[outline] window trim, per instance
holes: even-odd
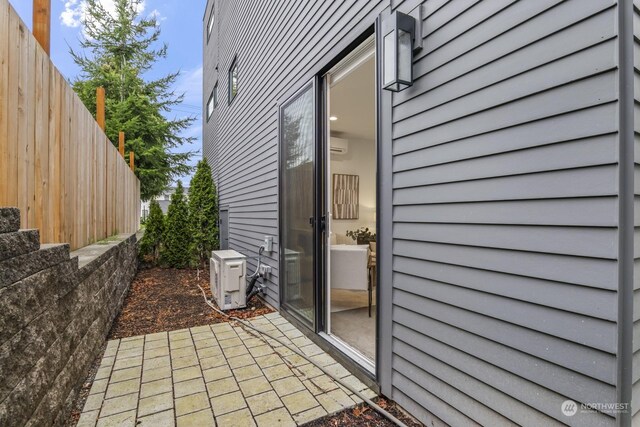
[[[216,81],[214,85],[213,91],[213,95],[214,107],[215,109],[218,105],[219,100],[218,91],[218,81]]]
[[[215,104],[210,110],[209,107],[210,105],[214,104],[214,92],[212,91],[206,105],[206,110],[207,122],[209,122],[209,121],[213,115],[214,110],[215,108]]]
[[[237,56],[235,56],[228,71],[228,105],[232,105],[231,104],[238,94],[239,90],[238,85],[238,78],[237,73],[238,75],[237,69],[238,65]],[[235,69],[236,77],[236,93],[232,95],[233,89],[233,73]]]
[[[215,9],[215,5],[212,5],[212,7],[207,23],[207,44],[208,44],[212,34],[215,22],[215,15],[214,11]]]

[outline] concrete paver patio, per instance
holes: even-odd
[[[360,399],[338,384],[306,360],[272,340],[265,341],[245,331],[241,326],[221,323],[211,325],[109,341],[77,427],[98,426],[213,426],[292,426],[299,425],[355,405]],[[370,397],[375,394],[279,314],[272,313],[249,320],[253,325],[297,347],[305,354]]]

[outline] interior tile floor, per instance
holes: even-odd
[[[109,341],[77,427],[96,426],[232,426],[292,426],[299,425],[352,406],[361,400],[304,359],[274,341],[258,338],[241,327],[227,323],[211,325]],[[285,340],[369,397],[376,395],[279,314],[273,313],[250,320],[252,324]]]

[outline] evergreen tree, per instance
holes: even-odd
[[[205,158],[198,163],[196,171],[191,181],[189,191],[189,209],[193,243],[192,250],[195,258],[202,263],[206,262],[209,259],[211,251],[218,248],[218,216],[217,197],[215,185],[212,178],[212,171]]]
[[[181,181],[178,181],[176,190],[171,197],[171,201],[167,213],[163,245],[161,256],[162,262],[171,267],[180,268],[188,267],[191,263],[191,240],[189,222],[189,213],[187,201],[185,199],[184,192]]]
[[[143,256],[150,256],[151,260],[154,264],[158,262],[165,226],[165,220],[164,215],[160,206],[156,200],[152,200],[150,203],[149,215],[146,222],[145,232],[140,244],[140,254]]]
[[[178,71],[155,80],[145,80],[145,73],[150,70],[157,61],[166,57],[167,45],[159,44],[160,30],[155,17],[144,18],[140,16],[142,0],[115,0],[115,12],[111,13],[104,8],[99,0],[87,0],[83,19],[84,35],[80,43],[83,52],[71,51],[74,61],[82,70],[80,75],[73,83],[74,89],[87,108],[95,114],[96,108],[95,96],[97,87],[104,86],[106,94],[106,132],[111,141],[117,143],[119,131],[124,131],[126,136],[126,151],[135,151],[135,171],[141,182],[141,199],[147,200],[160,195],[175,178],[191,171],[188,162],[193,153],[172,153],[171,149],[194,140],[180,136],[181,132],[188,128],[195,119],[194,117],[170,119],[166,117],[173,106],[182,103],[183,95],[177,94],[171,89],[179,75]]]

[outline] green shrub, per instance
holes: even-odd
[[[183,268],[188,267],[191,263],[192,258],[191,245],[191,232],[189,224],[189,212],[187,203],[185,199],[183,187],[181,181],[178,181],[176,190],[171,197],[171,201],[168,209],[165,228],[163,246],[161,254],[161,261],[168,266],[178,268]]]
[[[206,159],[204,159],[198,163],[196,171],[191,181],[189,191],[189,205],[190,223],[192,230],[192,251],[193,257],[201,263],[206,263],[210,256],[211,251],[218,248],[218,212],[216,188],[212,178],[212,171]]]
[[[140,244],[140,254],[143,258],[148,260],[155,264],[157,263],[160,253],[160,249],[162,244],[165,225],[165,220],[164,215],[157,201],[153,200],[150,203],[149,214],[146,221],[144,234]]]

